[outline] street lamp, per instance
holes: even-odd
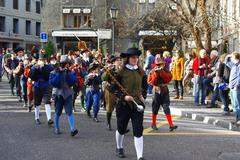
[[[115,52],[115,22],[117,18],[118,14],[118,10],[120,9],[116,8],[117,7],[113,4],[111,7],[110,12],[110,17],[111,15],[113,25],[112,26],[112,54],[116,53]]]

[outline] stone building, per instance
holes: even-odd
[[[230,53],[234,51],[240,51],[240,0],[220,0],[221,17],[220,18],[218,34],[218,41],[221,45],[221,47],[222,51]]]
[[[31,49],[33,45],[40,45],[40,41],[39,37],[41,30],[41,4],[40,0],[0,0],[0,48],[16,48],[17,46],[21,46],[26,48],[27,49]]]
[[[42,30],[48,33],[49,36],[53,38],[57,45],[57,48],[61,50],[62,53],[67,53],[71,49],[76,48],[78,40],[76,36],[81,39],[85,41],[90,49],[97,49],[97,43],[98,39],[96,30],[100,28],[105,28],[106,16],[106,0],[53,0],[49,1],[47,0],[43,0],[43,25]]]

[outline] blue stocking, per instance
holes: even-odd
[[[59,129],[59,120],[60,116],[56,114],[55,115],[55,128]]]
[[[71,131],[74,130],[74,119],[73,115],[67,115],[69,124]]]

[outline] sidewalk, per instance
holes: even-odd
[[[174,93],[170,93],[171,97],[171,102],[170,106],[172,115],[179,116],[187,118],[198,121],[202,121],[203,123],[210,124],[231,130],[236,131],[240,131],[240,127],[237,127],[231,123],[235,121],[235,118],[232,112],[231,115],[227,116],[223,116],[222,114],[223,110],[222,108],[206,108],[206,106],[195,106],[194,103],[194,97],[190,95],[189,96],[185,96],[183,100],[176,100],[172,98],[175,97],[171,95]],[[148,107],[151,108],[152,97],[148,95],[146,102]],[[218,102],[219,106],[221,106],[221,102]]]

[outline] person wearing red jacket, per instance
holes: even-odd
[[[83,66],[83,61],[80,57],[76,57],[74,61],[74,65],[70,66],[70,68],[69,69],[75,72],[75,76],[76,75],[78,80],[76,84],[74,85],[73,86],[74,97],[73,98],[73,110],[76,111],[75,102],[80,92],[81,94],[81,106],[85,111],[84,103],[84,99],[86,91],[86,88],[84,84],[84,79],[87,74],[87,72],[85,68]]]
[[[169,106],[170,104],[170,99],[169,92],[167,84],[172,80],[172,74],[164,69],[165,65],[165,61],[162,59],[161,58],[160,54],[157,54],[155,57],[155,67],[150,72],[148,78],[148,83],[154,86],[154,98],[152,104],[152,126],[151,124],[152,129],[157,130],[158,130],[156,123],[157,115],[160,107],[162,104],[163,109],[169,124],[169,131],[172,131],[178,128],[178,126],[174,125],[173,124]]]
[[[207,76],[208,66],[210,61],[206,53],[206,51],[205,49],[201,49],[199,55],[194,59],[192,67],[194,74],[194,101],[195,105],[199,106],[201,103],[201,105],[205,105],[205,100],[206,96],[205,87],[206,87],[203,82],[204,78]],[[201,95],[201,100],[199,105],[199,103],[199,95]]]

